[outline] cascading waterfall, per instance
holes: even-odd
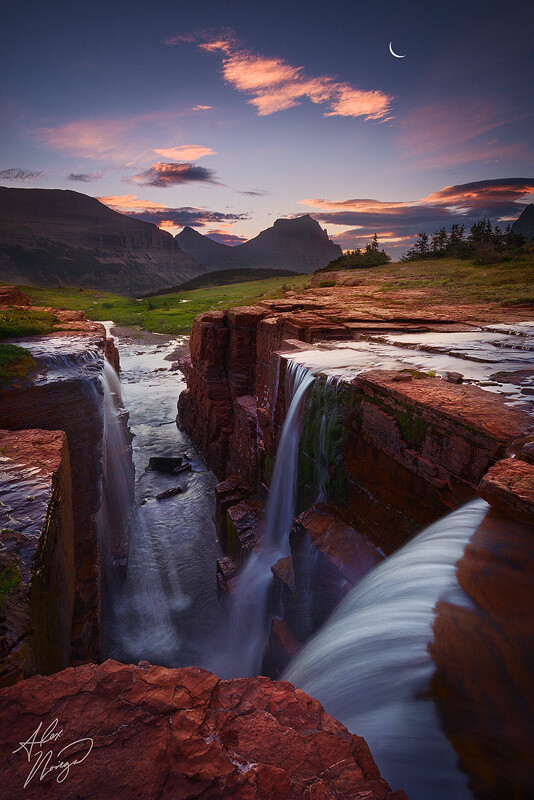
[[[297,482],[298,452],[303,407],[306,394],[315,377],[305,366],[288,361],[285,381],[287,413],[277,452],[265,517],[265,527],[260,548],[251,553],[239,576],[223,628],[223,636],[213,655],[207,659],[207,666],[223,677],[246,677],[259,674],[267,636],[267,598],[273,578],[271,568],[279,559],[289,554],[289,531],[295,515]]]
[[[475,500],[431,525],[370,573],[349,593],[324,626],[293,661],[283,677],[319,700],[330,714],[344,723],[349,729],[365,738],[382,773],[392,786],[404,788],[411,800],[463,800],[471,797],[465,776],[458,771],[456,754],[441,731],[433,701],[424,698],[434,667],[426,645],[431,641],[435,604],[440,598],[459,605],[470,602],[456,582],[455,565],[489,508],[485,501]]]
[[[125,564],[127,552],[127,534],[134,501],[134,471],[131,456],[129,436],[121,401],[120,381],[114,369],[108,362],[104,361],[102,384],[104,396],[103,411],[104,434],[103,441],[101,495],[101,505],[96,519],[99,538],[99,548],[101,579],[101,601],[104,611],[102,636],[103,648],[106,649],[107,622],[113,613],[113,606],[121,579],[120,574]]]

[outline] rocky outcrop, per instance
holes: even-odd
[[[342,466],[335,478],[342,497],[346,519],[388,554],[424,527],[473,497],[480,481],[487,471],[532,424],[529,414],[507,406],[501,396],[470,385],[452,384],[442,379],[430,377],[412,378],[410,374],[382,371],[373,371],[359,375],[341,395],[341,404],[345,406],[346,441]]]
[[[14,286],[0,286],[0,306],[31,306],[31,298]]]
[[[523,236],[528,240],[534,239],[534,204],[531,203],[525,207],[519,217],[512,225],[512,232]]]
[[[324,503],[318,503],[295,519],[290,534],[290,541],[294,582],[293,613],[291,608],[285,609],[284,618],[292,621],[292,632],[299,641],[303,641],[319,629],[344,596],[370,571],[383,560],[383,556],[364,536],[343,521],[340,511],[334,506]]]
[[[0,435],[0,570],[0,686],[6,686],[36,673],[49,674],[65,668],[69,662],[71,647],[71,629],[74,601],[74,540],[69,453],[65,434],[60,431],[27,430],[15,432],[1,430]]]
[[[273,226],[263,231],[252,239],[237,246],[229,246],[214,241],[189,227],[184,228],[176,238],[182,249],[198,261],[212,269],[223,269],[243,267],[261,267],[280,268],[302,273],[310,273],[323,267],[342,254],[341,247],[330,240],[326,230],[321,229],[319,223],[307,214],[293,219],[277,219]]]
[[[37,428],[46,431],[65,431],[67,438],[70,455],[74,528],[75,590],[75,603],[72,633],[72,656],[78,660],[97,656],[99,645],[99,614],[98,563],[96,517],[101,501],[102,452],[103,438],[103,391],[100,379],[103,368],[105,350],[116,363],[116,351],[112,342],[107,341],[104,326],[86,321],[82,312],[68,312],[54,310],[62,330],[39,340],[21,340],[31,350],[34,344],[42,342],[44,351],[57,349],[59,359],[70,360],[70,368],[54,372],[53,365],[35,355],[40,370],[32,378],[4,385],[0,391],[0,428],[11,430]],[[50,349],[46,344],[47,340],[53,343]]]
[[[136,296],[175,286],[206,271],[204,267],[181,250],[173,236],[152,224],[117,213],[94,198],[74,191],[41,189],[0,188],[0,280],[5,282],[45,286],[76,286]]]
[[[482,480],[478,488],[478,494],[486,500],[495,508],[509,516],[527,522],[534,523],[534,465],[518,458],[501,460],[491,468]]]
[[[471,785],[478,800],[501,800],[505,798],[528,798],[534,795],[534,734],[531,711],[534,704],[534,681],[531,666],[534,650],[532,634],[534,627],[534,513],[528,520],[521,500],[519,507],[521,521],[501,512],[506,485],[510,487],[510,499],[503,503],[507,509],[516,509],[517,495],[534,489],[534,465],[521,463],[521,485],[518,493],[518,470],[514,460],[506,459],[491,469],[492,478],[483,482],[480,494],[497,506],[484,519],[457,565],[458,583],[471,600],[469,606],[458,606],[441,600],[437,606],[433,641],[430,648],[436,667],[432,689],[445,729],[458,754],[460,762],[470,775]],[[488,491],[488,484],[499,487],[494,494]]]
[[[201,668],[169,669],[147,665],[127,666],[109,660],[101,666],[85,665],[48,677],[35,677],[0,692],[0,724],[4,733],[0,745],[3,796],[61,800],[77,797],[155,800],[164,797],[182,800],[228,798],[255,800],[407,800],[402,790],[392,792],[380,775],[364,740],[351,734],[325,712],[319,703],[286,682],[274,683],[265,678],[222,680]],[[27,742],[35,730],[46,742],[42,752],[51,754],[47,762],[39,762],[39,748]]]

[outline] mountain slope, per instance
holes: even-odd
[[[181,250],[174,237],[151,223],[141,221],[116,212],[89,196],[69,190],[23,189],[0,187],[0,282],[46,286],[69,285],[110,291],[121,294],[136,295],[174,286],[206,272],[206,268]]]
[[[215,242],[190,228],[185,228],[176,238],[182,249],[211,269],[219,269],[237,267],[265,267],[286,269],[302,273],[310,273],[319,268],[323,267],[342,253],[341,248],[329,239],[326,230],[321,229],[319,223],[307,215],[292,219],[278,219],[271,228],[266,229],[248,242],[232,247]]]
[[[519,217],[512,225],[512,231],[517,234],[521,234],[525,239],[530,240],[534,239],[534,204],[531,203],[525,207]]]

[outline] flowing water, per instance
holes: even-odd
[[[213,521],[215,477],[205,467],[186,436],[176,427],[176,404],[178,395],[185,386],[180,372],[171,369],[171,362],[167,359],[183,341],[155,335],[138,338],[127,336],[114,337],[120,350],[122,403],[129,417],[129,427],[132,434],[132,454],[135,467],[135,498],[131,516],[127,568],[119,568],[111,581],[112,601],[106,605],[103,646],[105,656],[132,663],[144,659],[167,666],[182,666],[201,663],[200,647],[218,620],[219,608],[216,595],[215,564],[220,554]],[[149,458],[155,456],[181,457],[192,466],[190,471],[174,476],[147,469]],[[160,500],[155,499],[159,493],[181,486],[182,493]]]
[[[265,527],[260,547],[250,554],[239,575],[221,627],[221,634],[209,647],[211,653],[206,656],[206,665],[222,677],[246,677],[259,674],[268,634],[267,602],[269,590],[273,579],[271,568],[279,559],[289,554],[289,533],[295,514],[297,479],[298,450],[303,406],[307,392],[315,377],[306,367],[289,361],[286,374],[286,398],[287,412],[280,439],[265,516]]]
[[[457,770],[457,755],[441,731],[433,701],[424,698],[434,667],[426,645],[431,641],[435,604],[440,598],[459,605],[469,601],[458,586],[455,576],[455,564],[487,511],[488,504],[481,500],[476,500],[433,524],[368,574],[345,598],[324,626],[293,661],[283,677],[319,700],[329,712],[352,731],[365,738],[383,775],[393,788],[403,787],[411,800],[461,800],[472,797],[466,786],[467,778]]]

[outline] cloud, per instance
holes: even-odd
[[[190,207],[171,208],[164,204],[138,199],[136,195],[124,195],[122,196],[109,196],[97,198],[103,203],[114,210],[145,221],[155,223],[159,227],[167,229],[181,228],[187,225],[194,227],[201,227],[208,225],[232,224],[241,220],[248,219],[249,215],[245,213],[228,213],[213,211],[204,208]]]
[[[137,126],[139,122],[138,118],[107,120],[90,119],[76,120],[55,128],[39,128],[35,133],[40,142],[51,148],[70,153],[86,158],[118,158],[122,159],[131,155],[131,149],[125,142],[125,136],[133,131]]]
[[[88,183],[102,178],[102,175],[97,173],[70,173],[67,177],[68,180],[78,182]]]
[[[191,107],[191,111],[197,112],[198,111],[211,110],[213,107],[209,105],[193,105],[195,106]]]
[[[189,116],[192,110],[199,110],[206,107],[199,106],[192,109],[167,109],[126,117],[109,119],[89,118],[74,120],[57,127],[40,127],[34,131],[35,138],[44,146],[85,158],[102,159],[122,162],[136,160],[146,156],[152,149],[156,129],[161,142],[161,129],[172,125],[173,135],[176,135],[176,121],[180,118]]]
[[[323,224],[352,227],[333,238],[344,247],[355,247],[366,243],[375,231],[383,241],[409,242],[419,231],[430,233],[444,226],[449,228],[455,221],[468,227],[486,217],[495,223],[517,218],[525,206],[524,199],[534,191],[534,178],[502,178],[449,186],[445,187],[418,200],[406,202],[398,201],[391,202],[360,198],[337,201],[331,201],[320,198],[302,200],[302,204],[320,210],[312,216]]]
[[[0,179],[7,180],[33,181],[40,177],[44,176],[45,173],[40,171],[35,171],[18,168],[11,168],[0,171]]]
[[[203,157],[216,154],[216,152],[211,148],[198,145],[183,145],[165,149],[155,149],[155,152],[165,158],[176,160],[193,161],[197,160]]]
[[[227,83],[249,96],[248,102],[256,107],[259,116],[265,116],[297,106],[305,99],[326,106],[323,116],[363,117],[367,120],[389,120],[393,97],[379,90],[363,90],[329,76],[309,77],[302,66],[293,66],[280,57],[264,57],[244,48],[231,36],[210,40],[198,41],[201,35],[197,39],[197,46],[204,51],[220,55],[222,59],[222,74]],[[167,43],[174,44],[185,40],[170,41],[173,37]]]
[[[210,239],[223,244],[231,246],[235,246],[243,243],[247,241],[246,237],[239,236],[231,233],[223,229],[219,228],[220,229],[212,229],[207,231],[206,234]]]
[[[131,180],[139,185],[146,186],[164,187],[194,182],[206,182],[214,184],[218,184],[215,174],[212,170],[197,166],[191,163],[176,163],[156,162],[147,170],[134,176]]]
[[[239,191],[238,193],[246,196],[255,197],[269,195],[270,193],[266,191]]]
[[[188,42],[190,43],[195,42],[195,36],[186,34],[178,34],[166,37],[163,41],[165,45],[169,45],[169,46],[181,43]]]
[[[485,98],[448,95],[446,101],[440,100],[421,104],[397,120],[396,142],[404,157],[409,161],[405,168],[436,168],[477,162],[482,163],[494,163],[506,158],[523,157],[528,154],[529,147],[523,142],[503,142],[499,137],[502,128],[527,116],[527,112],[517,112],[498,107],[492,101]]]

